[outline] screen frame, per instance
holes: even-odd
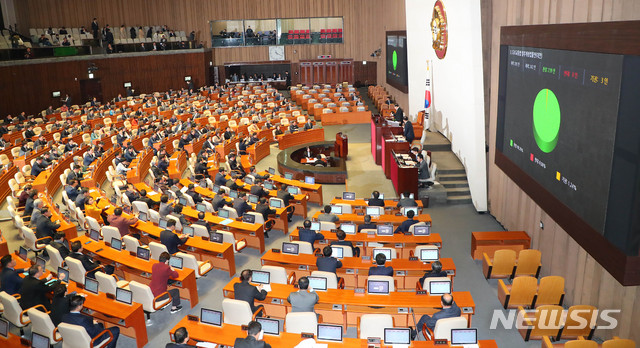
[[[206,325],[216,326],[221,327],[224,322],[224,315],[221,311],[205,308],[201,308],[200,321],[200,323],[202,323]],[[203,321],[203,314],[205,310],[207,311],[219,313],[220,315],[220,323],[219,325],[214,323],[206,322]]]
[[[407,78],[407,85],[404,85],[398,82],[388,78],[386,62],[387,58],[386,56],[384,62],[385,75],[385,79],[386,83],[398,90],[408,95],[408,81],[409,77],[408,73],[408,43],[407,30],[403,31],[386,31],[384,45],[386,49],[387,45],[387,36],[401,36],[405,38],[405,45],[404,49],[406,53],[405,54],[407,60],[406,64],[407,72],[406,70]],[[391,53],[385,49],[387,55]]]
[[[117,302],[123,303],[128,305],[132,305],[133,301],[132,291],[122,288],[118,288],[117,286],[116,290],[115,299]],[[123,301],[118,298],[118,292],[124,292],[122,291],[130,293],[131,302],[127,302]]]
[[[335,339],[325,338],[320,338],[317,334],[316,338],[320,341],[335,342],[343,342],[344,338],[344,331],[342,326],[340,325],[335,325],[319,323],[320,324],[317,324],[316,332],[319,333],[320,327],[320,326],[331,327],[336,327],[340,328],[341,335],[339,340]]]

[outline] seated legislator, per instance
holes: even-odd
[[[249,303],[252,312],[255,313],[259,309],[265,307],[262,305],[255,306],[254,302],[255,300],[262,301],[267,297],[267,291],[263,289],[261,284],[257,287],[249,283],[251,279],[252,275],[252,270],[246,269],[241,272],[240,278],[241,282],[234,284],[234,299],[244,301]],[[257,315],[262,317],[262,311]]]
[[[248,199],[247,193],[243,192],[239,192],[238,197],[234,199],[233,203],[233,207],[236,211],[238,216],[242,216],[246,212],[252,210],[252,207],[247,203]]]
[[[223,186],[225,185],[227,180],[226,177],[226,169],[222,167],[220,167],[217,174],[215,176],[214,180],[214,184],[221,186]]]
[[[388,276],[392,276],[394,275],[393,268],[388,266],[385,266],[386,261],[386,257],[383,253],[378,253],[375,257],[376,265],[369,268],[368,276],[377,275]]]
[[[173,212],[173,207],[168,203],[169,201],[169,196],[166,194],[162,194],[160,200],[159,210],[158,212],[160,216],[161,217],[165,217]]]
[[[359,225],[358,228],[358,232],[360,232],[364,229],[374,229],[374,231],[377,227],[378,226],[374,223],[371,223],[372,217],[369,215],[365,215],[364,218],[364,224]]]
[[[105,221],[105,216],[106,216],[105,212],[110,206],[109,204],[103,208],[99,208],[98,204],[101,199],[99,197],[96,201],[93,197],[89,196],[85,202],[85,215],[91,217],[95,219],[99,222],[101,221]],[[108,216],[107,219],[108,222]]]
[[[67,246],[65,241],[65,237],[64,233],[60,232],[58,232],[54,234],[53,241],[49,244],[53,247],[59,252],[63,260],[70,254],[70,251]]]
[[[367,202],[368,206],[374,206],[383,207],[386,205],[385,204],[384,200],[379,198],[380,196],[380,192],[378,191],[373,191],[372,196]]]
[[[316,265],[319,271],[322,271],[336,273],[337,268],[342,268],[342,262],[334,257],[332,257],[332,248],[329,246],[325,246],[323,249],[323,257],[318,257],[316,261]]]
[[[160,233],[160,240],[162,244],[166,246],[169,253],[173,255],[179,251],[178,247],[186,242],[189,236],[182,234],[178,235],[174,233],[176,224],[175,220],[171,219],[167,221],[167,228]]]
[[[324,208],[324,213],[322,213],[318,216],[317,220],[320,221],[330,222],[334,223],[339,222],[339,218],[336,214],[331,214],[331,206],[329,205],[325,205]]]
[[[415,215],[415,213],[413,210],[409,210],[406,212],[407,220],[403,221],[401,225],[397,227],[394,233],[405,233],[409,231],[410,226],[411,226],[419,222],[418,220],[413,219]]]
[[[119,231],[122,238],[130,233],[129,227],[137,223],[138,219],[134,217],[132,218],[127,218],[122,216],[122,208],[118,207],[114,209],[114,215],[109,215],[107,219],[110,225],[111,226],[119,229]],[[140,238],[139,233],[137,238]]]
[[[11,255],[5,255],[0,259],[0,263],[2,266],[2,270],[0,274],[0,291],[4,291],[10,295],[14,295],[19,293],[21,286],[22,288],[23,278],[18,275],[24,271],[24,269],[15,269],[16,262]]]
[[[194,224],[200,225],[205,227],[206,228],[208,232],[210,232],[214,231],[213,227],[212,226],[209,222],[205,220],[205,213],[203,212],[198,212],[198,219]]]
[[[423,284],[426,278],[437,277],[447,277],[447,272],[442,270],[442,263],[439,261],[434,261],[431,265],[431,270],[426,272],[425,273],[419,280],[419,284]]]
[[[85,298],[79,295],[74,295],[70,301],[70,313],[63,316],[62,322],[83,327],[92,339],[98,336],[105,329],[103,325],[99,323],[91,317],[81,313],[85,299]],[[119,328],[115,326],[106,329],[110,331],[113,336],[113,340],[105,348],[115,348],[119,337]],[[101,337],[94,342],[99,343],[110,336],[105,332]]]
[[[309,291],[309,281],[307,277],[303,276],[298,281],[298,292],[293,292],[288,296],[287,300],[292,306],[291,312],[314,312],[314,306],[318,303],[319,299],[318,294],[311,289]]]
[[[48,207],[43,207],[41,210],[41,214],[38,219],[36,223],[36,236],[38,239],[48,237],[54,238],[53,237],[57,230],[61,225],[57,223],[52,222],[51,219],[52,213]],[[51,240],[47,239],[42,241],[42,243],[49,244]]]
[[[302,241],[309,242],[312,246],[313,249],[315,241],[320,240],[324,240],[325,237],[322,234],[310,229],[311,227],[311,221],[306,219],[303,223],[303,228],[299,230],[299,240]]]
[[[83,247],[81,242],[76,240],[71,243],[71,254],[68,256],[80,260],[87,273],[87,276],[95,279],[95,272],[97,272],[100,267],[99,262],[94,261],[91,257],[83,253]],[[105,272],[110,274],[113,273],[113,267],[109,266],[112,272]]]
[[[145,189],[141,189],[143,190],[140,190],[140,196],[134,201],[140,201],[145,203],[149,209],[153,209],[155,205],[154,201],[151,198],[147,197],[147,192]]]
[[[38,305],[42,305],[49,311],[51,308],[51,303],[48,297],[52,290],[48,285],[44,284],[53,277],[50,273],[44,281],[40,279],[44,273],[44,268],[40,265],[35,265],[29,268],[28,274],[23,282],[19,293],[21,297],[19,300],[20,305],[24,310]]]
[[[339,229],[338,229],[336,233],[337,241],[333,241],[329,244],[332,245],[336,245],[347,246],[351,248],[352,249],[352,253],[354,257],[360,257],[360,248],[353,245],[353,242],[345,240],[346,236],[346,234],[343,230]]]
[[[397,206],[398,208],[405,207],[417,207],[418,205],[416,201],[412,198],[410,198],[410,192],[404,192],[402,195],[400,200],[398,201]]]
[[[263,334],[262,327],[260,323],[255,321],[251,321],[248,325],[247,336],[246,338],[236,338],[234,344],[234,348],[271,348],[271,346],[267,343],[262,340]]]
[[[442,310],[435,313],[431,316],[425,314],[421,317],[416,326],[417,330],[421,331],[424,324],[431,330],[435,329],[436,322],[440,319],[455,317],[461,316],[461,310],[454,301],[452,294],[443,294],[441,297]],[[415,337],[417,333],[412,330],[412,338],[416,338]]]
[[[167,290],[170,278],[176,278],[180,275],[173,267],[168,264],[171,257],[170,253],[164,252],[159,256],[159,262],[152,265],[151,280],[149,286],[155,298],[166,291],[171,296],[172,302],[171,313],[176,313],[182,309],[179,290],[175,288]],[[160,299],[160,300],[165,299],[166,295]]]
[[[75,294],[67,294],[67,288],[65,284],[60,282],[56,282],[51,286],[53,291],[52,302],[50,317],[54,326],[58,326],[62,322],[62,318],[71,311],[70,303],[71,299]],[[59,275],[63,281],[65,276],[63,272],[62,273]]]
[[[176,343],[170,342],[166,344],[165,348],[194,348],[197,346],[189,345],[188,343],[189,339],[189,335],[188,332],[185,327],[180,327],[174,332],[174,336],[175,342]]]
[[[229,206],[233,205],[231,203],[226,201],[225,196],[224,198],[225,190],[221,188],[220,188],[217,193],[215,197],[212,199],[211,203],[213,208],[216,212],[220,210],[224,205]]]

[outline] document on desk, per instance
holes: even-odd
[[[154,191],[150,191],[146,193],[149,195],[155,195],[158,193]]]
[[[262,286],[262,290],[263,289],[268,292],[271,292],[272,290],[270,284],[263,284]]]
[[[225,225],[227,225],[233,222],[235,220],[230,219],[226,219],[222,221],[221,220],[220,224]]]
[[[209,342],[198,342],[196,345],[196,347],[211,348],[216,348],[217,346],[217,344]]]

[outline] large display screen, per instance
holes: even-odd
[[[406,32],[386,32],[386,80],[388,84],[403,92],[408,93],[408,79],[407,56],[407,39]]]
[[[502,52],[507,56],[502,61],[506,66],[504,97],[504,108],[498,113],[503,117],[498,126],[497,147],[504,155],[598,232],[604,234],[612,166],[624,56],[618,55],[524,47],[508,46]]]

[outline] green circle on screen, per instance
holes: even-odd
[[[394,49],[392,56],[393,69],[396,70],[397,68],[398,56],[397,58],[397,53]]]
[[[559,103],[555,94],[550,89],[542,89],[536,96],[533,107],[533,128],[534,138],[540,150],[546,153],[553,151],[557,144],[561,120],[561,115]]]

